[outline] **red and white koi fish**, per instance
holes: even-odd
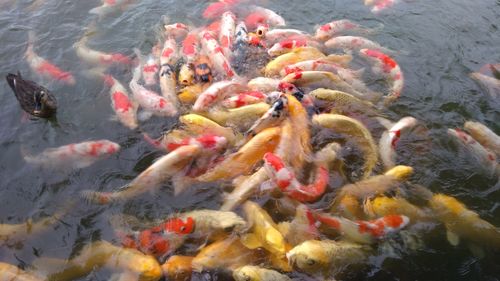
[[[186,37],[189,31],[189,27],[187,25],[180,23],[175,23],[171,24],[165,24],[164,27],[165,31],[164,33],[166,38],[172,37],[173,38],[178,41]]]
[[[81,40],[74,44],[75,51],[78,57],[84,61],[90,64],[100,66],[109,66],[114,64],[118,64],[129,65],[132,63],[131,59],[125,55],[120,53],[106,53],[88,48],[86,45],[88,39],[84,36]]]
[[[318,222],[324,225],[334,229],[346,238],[354,242],[366,244],[370,244],[375,242],[379,239],[381,239],[404,228],[410,222],[409,218],[403,215],[389,215],[370,221],[352,221],[342,217],[333,216],[323,213],[315,212],[314,215]]]
[[[139,65],[134,71],[132,79],[129,86],[132,91],[134,98],[139,104],[142,107],[147,111],[151,112],[155,115],[160,116],[172,116],[177,114],[177,108],[169,100],[162,96],[161,96],[154,92],[147,89],[138,83],[141,75],[141,70]]]
[[[138,49],[134,49],[134,51],[136,55],[139,59],[140,61],[140,65],[142,65],[142,76],[146,85],[153,85],[157,83],[157,75],[159,71],[160,67],[160,63],[159,59],[155,56],[155,52],[154,51],[155,47],[153,47],[153,52],[145,58],[144,57],[140,52]]]
[[[152,191],[159,187],[163,183],[171,177],[182,171],[192,160],[196,156],[201,152],[201,148],[197,145],[186,145],[178,148],[160,158],[140,174],[131,182],[127,185],[116,191],[110,192],[101,192],[90,190],[85,190],[81,192],[82,197],[91,202],[97,204],[109,204],[113,202],[129,200],[148,191]]]
[[[195,60],[199,52],[199,39],[197,33],[198,32],[191,31],[185,38],[182,43],[182,54],[184,58],[187,63],[193,63]]]
[[[374,5],[371,10],[371,12],[375,14],[379,13],[384,10],[391,7],[397,3],[399,2],[396,0],[378,0]]]
[[[328,57],[312,60],[308,60],[285,66],[280,72],[280,75],[283,77],[291,73],[302,71],[326,71],[331,72],[340,76],[345,80],[346,80],[343,76],[358,78],[360,78],[364,72],[364,68],[355,71],[344,67],[338,64],[338,60],[334,57],[330,57],[326,56]]]
[[[377,50],[369,49],[360,49],[360,55],[364,57],[373,63],[372,70],[374,73],[382,75],[388,79],[392,82],[391,91],[385,98],[386,102],[390,102],[396,99],[401,95],[404,85],[404,77],[402,72],[397,62],[393,59],[387,55]]]
[[[378,27],[372,28],[368,28],[364,27],[357,23],[346,19],[336,20],[325,24],[316,29],[315,39],[319,40],[324,41],[340,34],[348,32],[360,32],[366,34],[370,34],[375,32],[383,28],[383,23]]]
[[[390,169],[395,166],[396,156],[396,146],[400,139],[402,131],[410,129],[416,126],[418,122],[415,118],[411,117],[404,117],[385,131],[382,135],[379,142],[379,151],[380,157],[386,169]]]
[[[54,80],[60,81],[66,84],[71,85],[75,85],[75,80],[72,74],[69,72],[61,70],[60,68],[47,60],[41,57],[34,52],[34,45],[35,37],[34,32],[30,31],[29,33],[28,46],[25,55],[26,59],[32,70],[44,77]]]
[[[224,55],[223,50],[217,41],[211,33],[205,30],[202,34],[201,44],[203,49],[210,59],[215,69],[223,76],[228,78],[232,78],[235,74],[232,68],[228,59]]]
[[[280,189],[284,193],[288,196],[300,202],[313,202],[318,200],[323,195],[326,190],[329,178],[327,167],[321,165],[317,167],[317,170],[314,183],[307,185],[302,185],[297,179],[294,173],[290,168],[286,167],[281,158],[272,153],[269,152],[264,155],[264,166],[269,176]]]
[[[115,12],[121,9],[123,9],[129,4],[133,2],[135,0],[102,0],[102,5],[94,8],[89,11],[90,14],[95,14],[99,16],[99,18],[101,18],[107,15]]]
[[[235,93],[243,91],[247,89],[246,85],[242,85],[239,81],[220,81],[213,84],[200,94],[197,99],[193,106],[193,111],[206,111],[209,107],[211,105],[218,100],[222,99],[229,93]]]
[[[470,135],[482,145],[486,148],[497,154],[498,157],[500,157],[500,136],[499,136],[489,128],[483,124],[478,122],[468,121],[464,123],[464,129],[469,132]]]
[[[160,57],[160,63],[161,63],[159,76],[161,92],[163,97],[167,98],[171,103],[175,105],[177,104],[176,83],[177,82],[174,67],[174,65],[178,57],[178,53],[176,41],[173,37],[170,37],[165,40],[162,51]]]
[[[328,48],[337,49],[352,50],[369,49],[374,50],[378,50],[384,53],[393,54],[397,52],[384,47],[377,43],[366,38],[357,36],[339,36],[331,39],[325,42],[325,46]]]
[[[104,81],[106,85],[110,87],[110,91],[111,103],[113,109],[117,116],[119,121],[125,126],[131,129],[137,129],[138,125],[136,113],[137,107],[130,98],[128,92],[124,86],[120,82],[110,75],[104,75]]]
[[[179,142],[168,142],[165,146],[167,150],[172,151],[182,146],[191,145],[198,145],[200,148],[205,149],[217,151],[225,147],[228,143],[226,138],[222,136],[219,136],[211,134],[205,134],[198,137],[189,137],[184,139]]]
[[[88,141],[80,143],[76,143],[62,146],[57,148],[48,148],[38,155],[34,156],[25,155],[24,158],[26,162],[34,165],[55,168],[71,168],[75,169],[84,168],[89,166],[97,161],[107,157],[110,155],[114,154],[120,150],[120,145],[108,140],[100,140],[96,141]]]
[[[171,253],[181,246],[187,235],[193,233],[195,226],[195,221],[190,216],[184,221],[179,218],[173,218],[169,219],[157,226],[140,231],[136,231],[132,233],[124,233],[118,232],[117,235],[120,238],[122,246],[139,250],[145,254],[152,255],[160,259]]]
[[[273,10],[253,5],[248,7],[249,12],[245,19],[245,23],[249,29],[253,29],[260,25],[266,24],[270,26],[285,26],[286,24],[284,18],[277,14]]]
[[[464,145],[464,147],[470,151],[484,168],[491,174],[497,172],[498,163],[497,158],[495,154],[484,147],[472,137],[463,131],[459,129],[448,129],[447,131],[448,135],[452,136],[462,144]]]
[[[295,48],[301,47],[310,46],[310,43],[308,41],[299,39],[287,39],[289,40],[284,40],[279,42],[275,44],[269,49],[268,50],[268,54],[271,56],[276,56],[289,52]]]
[[[221,23],[219,35],[219,41],[224,53],[225,57],[230,59],[232,51],[235,37],[236,16],[233,13],[228,11],[223,14],[221,19]]]
[[[204,11],[202,15],[204,19],[214,19],[220,17],[223,13],[231,10],[235,3],[230,2],[226,1],[218,1],[220,2],[216,2],[209,4],[209,5]]]
[[[253,104],[260,102],[265,101],[267,96],[263,93],[259,91],[248,91],[239,94],[235,96],[230,97],[222,101],[222,105],[227,108],[238,108],[246,105]]]
[[[273,44],[282,40],[293,39],[300,40],[300,39],[304,40],[308,40],[312,37],[307,33],[303,31],[295,29],[274,29],[266,31],[264,36],[267,43],[269,44]]]

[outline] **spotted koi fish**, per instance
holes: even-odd
[[[240,107],[265,101],[267,96],[263,93],[259,91],[247,91],[234,96],[230,97],[222,101],[222,105],[227,108],[238,108]]]
[[[325,42],[325,47],[334,49],[355,50],[366,49],[377,50],[389,54],[393,54],[397,52],[389,49],[382,46],[381,45],[366,38],[357,36],[339,36],[331,39]]]
[[[96,141],[90,141],[66,145],[56,148],[49,148],[45,150],[40,154],[36,156],[24,156],[25,161],[28,163],[40,166],[56,168],[59,167],[70,167],[76,169],[87,167],[99,160],[103,159],[119,151],[120,149],[120,145],[116,143],[106,140],[100,140]]]
[[[232,68],[228,59],[224,55],[223,50],[217,41],[211,33],[205,30],[202,34],[201,43],[202,47],[205,52],[210,58],[214,67],[219,73],[219,74],[228,78],[232,78],[235,74]]]
[[[221,23],[219,35],[219,43],[223,50],[223,54],[224,54],[226,58],[230,58],[232,54],[233,45],[235,40],[236,20],[236,16],[232,12],[228,11],[223,14],[221,19]]]
[[[393,6],[399,1],[395,0],[380,0],[375,3],[371,10],[372,13],[376,14]]]
[[[375,32],[383,28],[383,24],[375,28],[368,28],[364,27],[357,23],[346,19],[336,20],[325,24],[316,29],[315,38],[322,41],[326,40],[343,33],[350,32],[360,32],[366,34],[370,34]]]
[[[393,59],[387,55],[377,50],[371,49],[360,49],[360,55],[364,57],[368,60],[373,63],[372,70],[375,73],[380,74],[390,80],[392,84],[390,93],[386,97],[386,102],[390,102],[396,99],[401,95],[404,85],[404,78],[403,73],[400,68],[397,62]]]
[[[281,158],[270,152],[264,155],[264,166],[269,176],[282,192],[288,196],[300,202],[313,202],[318,200],[323,195],[326,190],[329,178],[328,173],[328,169],[324,166],[318,166],[314,183],[307,185],[301,184],[297,179],[293,171],[285,165]]]
[[[245,23],[249,29],[253,29],[260,25],[266,24],[270,26],[285,26],[286,24],[285,19],[271,10],[257,6],[253,5],[248,7],[249,12],[245,19]]]
[[[70,85],[74,85],[76,83],[73,75],[69,72],[61,70],[59,67],[45,59],[36,54],[34,50],[34,46],[35,36],[34,32],[30,31],[29,33],[28,46],[25,55],[26,59],[32,70],[46,78],[53,80],[59,81],[66,84]]]
[[[383,133],[380,139],[379,144],[379,151],[381,159],[386,169],[389,169],[395,166],[396,154],[396,146],[400,139],[402,131],[410,129],[416,126],[418,122],[415,118],[411,117],[404,117],[396,123]]]
[[[148,229],[127,234],[118,233],[122,246],[139,250],[145,254],[152,255],[158,258],[164,257],[178,248],[182,244],[184,237],[194,231],[195,222],[190,216],[184,220],[177,218],[173,218],[169,219],[157,226]]]
[[[247,89],[246,85],[242,85],[237,81],[231,80],[233,81],[222,81],[214,83],[203,92],[199,95],[196,101],[193,106],[193,111],[206,111],[209,107],[211,105],[218,100],[223,98],[229,93],[235,93],[243,91]]]
[[[139,104],[142,107],[147,111],[151,112],[158,116],[172,116],[177,114],[177,108],[170,101],[154,92],[147,89],[138,83],[141,74],[140,65],[134,71],[133,77],[129,85],[132,91],[134,98]]]
[[[268,44],[273,44],[280,41],[281,40],[293,39],[298,40],[306,40],[311,39],[309,34],[303,31],[295,29],[280,29],[276,28],[271,30],[265,31],[263,36]]]
[[[120,122],[127,127],[131,129],[137,129],[138,125],[136,113],[137,107],[130,98],[128,92],[125,88],[120,82],[110,75],[104,75],[104,81],[106,85],[110,87],[110,91],[111,103],[113,109]]]
[[[311,43],[303,39],[288,39],[279,42],[275,44],[269,49],[268,50],[268,54],[271,56],[276,56],[289,52],[295,48],[307,46]]]
[[[364,221],[360,220],[356,221],[352,221],[342,217],[338,217],[323,213],[318,212],[314,212],[314,216],[319,224],[332,228],[348,239],[354,242],[366,244],[371,244],[387,236],[400,230],[409,224],[409,218],[403,215],[389,215],[370,221]]]
[[[88,48],[86,44],[88,40],[85,36],[77,42],[74,46],[77,56],[84,61],[90,64],[100,66],[108,66],[117,64],[128,65],[132,63],[131,59],[125,55],[120,53],[106,53]]]
[[[182,54],[187,63],[193,63],[196,58],[199,52],[199,40],[197,34],[198,33],[191,31],[193,32],[188,33],[186,37],[184,39],[182,43]]]

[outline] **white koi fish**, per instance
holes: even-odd
[[[202,34],[201,43],[202,47],[205,52],[209,57],[216,71],[221,75],[228,78],[232,78],[235,74],[228,59],[224,55],[222,48],[212,34],[208,31],[204,31]]]
[[[379,144],[379,151],[380,157],[386,169],[392,169],[395,165],[396,155],[396,151],[395,149],[397,144],[400,139],[402,131],[410,129],[416,126],[418,122],[415,118],[411,117],[404,117],[396,123],[391,126],[388,130],[383,133],[380,139]]]
[[[221,18],[221,23],[219,35],[219,42],[223,50],[224,55],[228,58],[230,58],[232,53],[233,46],[235,38],[236,22],[236,16],[232,12],[228,11],[223,14]]]
[[[26,162],[34,165],[55,168],[67,168],[78,169],[87,167],[99,160],[100,160],[114,154],[120,150],[120,145],[116,143],[106,140],[100,140],[96,141],[90,141],[66,145],[56,148],[48,148],[38,155],[34,156],[25,155],[24,158]]]
[[[381,45],[366,38],[357,36],[339,36],[331,39],[325,42],[325,47],[335,49],[353,50],[368,49],[377,50],[381,51],[385,53],[392,54],[396,53],[396,51],[391,50],[382,46]]]
[[[383,28],[383,24],[380,24],[380,26],[373,28],[368,28],[364,27],[357,23],[346,19],[336,20],[325,24],[316,29],[315,38],[322,41],[326,40],[343,33],[352,32],[358,32],[366,34],[370,34],[375,32]]]

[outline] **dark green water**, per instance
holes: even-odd
[[[77,198],[82,189],[110,190],[129,182],[161,154],[150,147],[139,133],[133,133],[111,118],[108,93],[101,83],[87,78],[80,73],[85,69],[76,56],[72,46],[81,36],[83,27],[88,25],[94,18],[86,12],[100,3],[94,0],[67,1],[57,0],[48,1],[33,13],[23,10],[31,1],[0,1],[0,75],[19,70],[28,77],[36,79],[23,57],[26,45],[28,30],[34,29],[38,37],[35,50],[42,56],[76,74],[77,86],[49,85],[59,101],[58,121],[34,120],[23,121],[20,106],[3,78],[0,82],[0,223],[19,223],[31,217],[35,219],[51,214],[71,199]],[[422,121],[430,131],[431,143],[425,151],[404,150],[399,161],[417,169],[412,181],[428,186],[434,191],[456,197],[490,223],[500,226],[500,187],[495,178],[488,178],[466,152],[453,145],[446,134],[446,128],[461,126],[465,120],[478,120],[500,134],[500,105],[488,100],[485,94],[467,75],[486,63],[500,62],[500,1],[489,0],[473,1],[460,0],[416,1],[402,2],[387,12],[375,16],[359,1],[271,1],[267,6],[282,15],[290,27],[312,32],[315,25],[342,18],[354,20],[369,26],[384,23],[384,30],[370,38],[391,49],[404,51],[395,56],[405,75],[406,83],[401,99],[384,113],[394,120],[410,115]],[[159,192],[143,196],[124,205],[111,208],[95,207],[78,200],[71,213],[44,235],[15,244],[0,245],[0,261],[19,265],[30,264],[37,256],[68,257],[93,240],[114,238],[108,219],[112,214],[125,213],[148,219],[158,218],[174,212],[199,208],[218,209],[221,201],[220,190],[216,184],[190,190],[174,199],[168,185]],[[448,245],[442,226],[428,233],[425,247],[415,252],[400,249],[388,258],[384,252],[371,259],[368,268],[348,274],[345,280],[500,280],[500,255],[491,253],[481,260],[472,256],[465,245],[455,247]],[[90,46],[95,49],[132,54],[132,47],[140,47],[145,54],[154,42],[153,27],[159,22],[161,15],[167,15],[172,22],[178,21],[198,26],[205,23],[199,17],[208,1],[162,1],[144,0],[132,5],[124,13],[106,18],[99,25],[100,33],[93,37]],[[21,149],[35,153],[47,148],[85,140],[103,138],[120,143],[122,150],[119,154],[79,171],[54,173],[31,167],[22,160]],[[173,126],[177,120],[154,118],[142,125],[143,130],[156,134]],[[114,72],[125,85],[130,81],[131,74],[125,70]],[[108,280],[107,272],[98,272],[82,280]],[[297,280],[308,278],[297,274]],[[201,275],[194,278],[209,278]]]

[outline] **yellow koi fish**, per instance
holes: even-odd
[[[278,76],[281,70],[288,65],[296,63],[302,61],[323,58],[326,56],[322,52],[317,49],[313,47],[301,47],[295,49],[291,52],[279,56],[267,64],[264,71],[266,77]]]

